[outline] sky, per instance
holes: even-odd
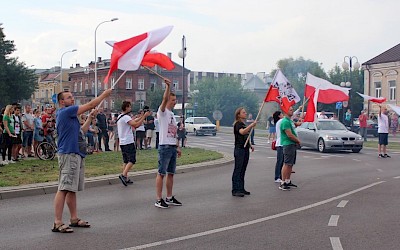
[[[11,1],[0,0],[0,20],[7,40],[14,40],[17,51],[11,55],[33,68],[49,68],[60,65],[61,57],[64,52],[76,49],[76,52],[64,54],[62,63],[64,69],[78,63],[83,67],[95,59],[95,30],[97,25],[103,21],[118,17],[118,21],[101,24],[97,30],[97,56],[106,59],[110,58],[112,50],[104,41],[120,41],[168,25],[174,25],[173,31],[155,50],[164,53],[172,52],[172,60],[182,65],[182,59],[177,56],[182,46],[182,35],[186,37],[187,54],[184,66],[193,71],[204,71],[234,73],[244,73],[271,72],[280,59],[301,57],[319,62],[327,72],[337,64],[341,65],[345,56],[356,56],[361,64],[398,44],[400,39],[398,11],[400,7],[400,0],[338,0],[334,1],[322,0],[252,0],[240,1],[234,0],[106,0],[89,0],[49,1],[45,0],[29,1],[25,0]]]

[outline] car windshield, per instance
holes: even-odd
[[[211,122],[208,118],[204,117],[202,118],[195,118],[194,120],[194,124],[210,124]]]
[[[346,127],[341,123],[337,121],[331,120],[333,121],[330,121],[318,122],[316,125],[319,131],[320,130],[346,130]]]

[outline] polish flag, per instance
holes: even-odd
[[[393,104],[388,104],[389,107],[395,112],[399,115],[400,115],[400,107],[399,106],[391,105]]]
[[[280,70],[278,70],[275,75],[274,79],[271,84],[264,101],[265,102],[273,101],[279,103],[281,108],[283,112],[287,113],[290,107],[301,100],[294,88]]]
[[[362,94],[358,92],[357,93],[362,97],[363,97],[365,101],[370,101],[376,103],[382,103],[386,101],[386,98],[381,97],[379,98],[366,95]]]
[[[305,97],[309,97],[318,90],[317,99],[318,102],[326,104],[329,104],[342,101],[347,101],[349,98],[349,92],[350,88],[346,88],[335,85],[324,79],[316,77],[309,73],[307,73],[305,93]]]
[[[175,68],[175,66],[174,64],[169,57],[164,54],[152,51],[149,52],[145,54],[141,63],[142,66],[153,67],[156,65],[160,66],[165,69],[167,70],[171,70]]]
[[[110,69],[104,81],[104,82],[108,82],[109,78],[114,71],[118,69],[131,71],[136,70],[140,67],[145,56],[153,48],[163,41],[170,33],[172,30],[173,26],[168,26],[148,32],[119,42],[105,42],[113,47],[111,58]],[[158,64],[156,63],[153,61],[154,64]]]
[[[317,120],[317,107],[318,89],[316,92],[312,93],[312,94],[309,98],[309,99],[306,112],[304,119],[304,122],[315,122],[313,121]]]

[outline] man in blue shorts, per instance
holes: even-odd
[[[58,153],[59,175],[59,181],[58,190],[55,196],[54,202],[55,218],[52,230],[53,232],[68,233],[73,233],[72,227],[82,227],[86,228],[91,227],[89,223],[78,218],[77,213],[77,207],[76,192],[84,189],[84,156],[80,151],[78,141],[80,130],[80,124],[78,118],[79,115],[92,109],[99,105],[101,101],[110,95],[112,90],[107,88],[100,96],[85,104],[78,106],[74,104],[74,98],[71,92],[67,91],[60,92],[57,97],[60,108],[56,114],[56,122],[58,137]],[[70,212],[70,222],[69,227],[62,222],[63,209],[66,202]]]
[[[179,206],[183,205],[172,195],[173,185],[173,180],[176,168],[176,159],[181,156],[181,151],[177,142],[177,124],[172,110],[176,103],[176,95],[170,92],[170,86],[171,82],[167,79],[165,79],[165,89],[162,102],[157,112],[157,116],[159,123],[159,146],[158,153],[159,157],[158,166],[158,173],[156,179],[156,191],[157,199],[154,205],[159,208],[167,208],[170,206],[168,205]],[[165,201],[162,197],[163,181],[165,175],[167,175],[166,180],[167,195]]]

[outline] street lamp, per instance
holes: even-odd
[[[98,93],[98,87],[97,70],[97,30],[100,25],[104,23],[116,21],[119,19],[117,18],[112,18],[111,20],[107,20],[102,22],[98,24],[95,30],[95,37],[94,41],[95,53],[95,61],[94,59],[95,67],[94,71],[95,75],[95,98],[97,97]]]
[[[183,34],[182,41],[182,48],[179,52],[178,55],[181,59],[182,58],[183,63],[182,64],[182,94],[183,92],[182,99],[182,111],[183,121],[185,118],[185,76],[184,72],[185,68],[185,59],[187,52],[186,43],[186,39],[184,35]]]
[[[358,62],[358,58],[355,56],[345,56],[342,64],[342,68],[345,70],[349,70],[349,81],[340,83],[340,86],[345,87],[351,87],[351,73],[352,69],[358,70],[360,67],[360,63]],[[350,88],[349,95],[349,106],[352,112],[354,112],[353,108],[352,107],[352,102],[350,102],[350,96],[351,90]],[[351,117],[351,128],[353,125],[353,117]],[[353,59],[357,60],[356,61],[353,65]],[[349,62],[346,61],[347,58]],[[343,114],[344,116],[344,111]]]
[[[76,49],[72,49],[74,50],[67,51],[62,54],[60,61],[60,92],[62,92],[63,91],[62,84],[63,79],[62,74],[62,63],[63,57],[66,53],[75,52],[78,50]]]

